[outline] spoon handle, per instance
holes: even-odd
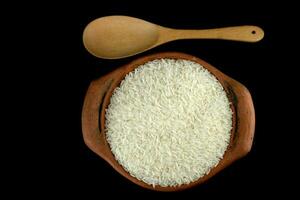
[[[244,26],[238,26],[232,27],[220,28],[201,30],[191,30],[169,29],[165,29],[164,33],[165,37],[166,40],[189,39],[217,39],[230,40],[248,42],[257,42],[261,40],[264,36],[264,32],[260,27],[254,26],[246,25]]]

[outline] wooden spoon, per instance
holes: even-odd
[[[221,28],[202,30],[178,30],[164,27],[136,18],[125,16],[108,16],[106,17],[102,17],[95,20],[88,24],[83,33],[83,41],[84,45],[89,52],[95,56],[100,58],[113,59],[128,57],[145,51],[167,42],[180,39],[219,39],[240,41],[249,42],[255,42],[259,41],[263,38],[264,34],[263,30],[256,26],[241,26]]]

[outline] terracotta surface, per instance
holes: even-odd
[[[255,116],[253,104],[250,94],[246,87],[221,72],[209,64],[202,60],[193,56],[181,53],[171,52],[160,53],[140,58],[126,65],[121,67],[110,73],[92,82],[89,87],[84,102],[82,116],[82,126],[84,141],[89,148],[105,160],[117,171],[125,177],[135,183],[143,187],[154,190],[163,191],[174,191],[183,190],[200,184],[207,180],[238,159],[246,155],[251,149],[254,134],[255,124]],[[209,174],[206,175],[194,182],[176,187],[164,187],[156,186],[155,188],[129,175],[115,159],[106,140],[105,133],[105,110],[110,102],[110,98],[114,90],[120,83],[122,81],[126,74],[148,61],[161,58],[187,59],[199,63],[216,76],[224,88],[232,105],[231,107],[233,112],[233,126],[230,143],[222,159],[217,166],[212,169]]]
[[[114,59],[126,57],[137,54],[167,42],[180,39],[219,39],[240,41],[247,42],[259,42],[264,36],[264,32],[260,27],[248,25],[222,28],[218,28],[202,30],[185,30],[166,28],[137,18],[126,16],[105,16],[97,19],[88,24],[83,33],[83,42],[86,49],[92,54],[97,57],[109,59]]]

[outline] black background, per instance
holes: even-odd
[[[288,108],[282,105],[287,93],[283,83],[287,83],[291,85],[294,79],[286,77],[291,74],[281,70],[290,68],[283,56],[288,50],[283,48],[287,40],[283,42],[281,33],[289,27],[288,20],[282,18],[282,11],[291,14],[283,6],[275,7],[274,3],[264,5],[260,2],[250,1],[240,3],[191,1],[171,2],[139,1],[141,2],[108,1],[95,4],[84,2],[62,7],[58,5],[52,11],[49,7],[45,18],[41,17],[36,21],[34,16],[30,26],[35,28],[35,34],[28,33],[24,34],[37,42],[33,44],[31,39],[26,42],[26,47],[32,47],[33,51],[30,57],[34,60],[28,66],[25,71],[33,74],[33,79],[26,77],[27,83],[25,88],[33,88],[30,93],[26,90],[19,90],[19,96],[23,96],[22,103],[27,102],[36,108],[37,112],[33,111],[29,105],[27,112],[34,116],[22,128],[27,127],[34,133],[31,141],[33,145],[26,143],[26,148],[22,149],[25,156],[19,164],[23,166],[20,175],[23,185],[28,184],[28,180],[34,180],[35,185],[48,194],[59,192],[67,192],[67,194],[76,194],[80,193],[92,195],[122,193],[129,192],[156,193],[137,186],[120,175],[85,145],[83,141],[81,127],[81,112],[85,94],[90,82],[115,69],[135,59],[148,54],[169,51],[183,52],[201,58],[231,77],[245,85],[251,91],[256,113],[256,127],[253,147],[250,153],[203,184],[194,188],[181,192],[186,194],[196,192],[202,195],[214,194],[227,195],[238,192],[249,195],[263,192],[268,194],[282,192],[289,176],[284,161],[288,159],[282,150],[287,142],[287,137],[282,137],[283,132],[287,136],[287,131],[279,114]],[[257,43],[250,43],[215,40],[184,40],[171,42],[132,57],[115,60],[108,60],[97,58],[88,53],[83,46],[82,35],[85,26],[94,19],[109,15],[126,15],[140,18],[166,27],[182,29],[199,29],[243,25],[257,25],[264,29],[265,35],[263,40]],[[38,15],[47,10],[45,4],[45,9],[38,9]],[[25,32],[28,27],[23,24]],[[287,19],[291,15],[285,15]]]

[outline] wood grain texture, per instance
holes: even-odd
[[[84,140],[88,147],[109,163],[112,167],[122,175],[131,181],[145,188],[160,191],[177,191],[187,189],[200,184],[209,179],[226,167],[238,159],[244,156],[250,151],[254,135],[255,123],[255,116],[253,104],[251,96],[247,88],[238,82],[227,76],[206,62],[191,55],[174,52],[165,52],[143,57],[123,66],[91,83],[86,94],[83,107],[82,116],[82,128]],[[119,86],[120,83],[128,73],[132,71],[137,67],[149,61],[162,58],[187,59],[198,63],[211,72],[220,82],[224,88],[231,103],[231,108],[233,112],[233,125],[230,142],[222,160],[206,175],[191,183],[175,187],[166,187],[156,186],[155,188],[129,175],[115,159],[106,140],[105,131],[105,110],[109,104],[114,89]]]

